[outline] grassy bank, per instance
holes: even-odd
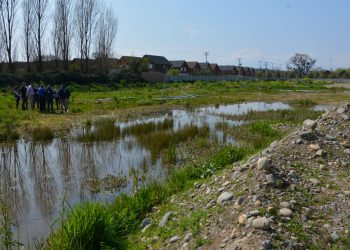
[[[32,130],[40,126],[50,128],[55,132],[70,127],[73,122],[85,120],[92,116],[105,115],[116,115],[125,119],[144,113],[156,112],[162,110],[169,110],[174,107],[190,108],[202,105],[236,103],[250,101],[278,101],[283,100],[287,102],[297,100],[301,101],[307,97],[310,103],[324,103],[341,102],[347,100],[349,95],[339,88],[333,89],[327,88],[327,82],[291,81],[277,81],[245,82],[208,82],[153,84],[114,88],[100,87],[92,85],[87,87],[74,85],[68,86],[71,90],[69,114],[61,115],[58,110],[51,114],[41,114],[38,110],[28,111],[16,110],[12,89],[0,93],[0,141],[14,140],[24,136],[30,137]]]

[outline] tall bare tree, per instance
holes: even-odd
[[[43,61],[43,57],[42,53],[43,47],[43,40],[47,24],[46,19],[47,10],[48,4],[48,0],[32,0],[31,2],[33,6],[34,19],[33,22],[32,29],[34,37],[35,45],[35,51],[37,63],[37,68],[39,72],[42,71],[43,67],[42,63]]]
[[[1,27],[2,25],[1,34],[2,40],[5,51],[6,51],[9,68],[11,71],[14,70],[13,59],[13,45],[14,29],[14,25],[16,18],[18,0],[1,0],[0,3],[0,9]]]
[[[96,59],[98,60],[101,72],[108,70],[108,61],[112,54],[117,32],[118,24],[118,20],[115,15],[111,8],[104,8],[100,13],[97,29],[96,50]]]
[[[75,11],[75,24],[77,31],[77,42],[79,46],[81,63],[81,69],[84,73],[88,71],[89,61],[91,49],[91,45],[94,37],[93,36],[95,30],[98,13],[98,6],[96,0],[76,0]]]
[[[54,23],[53,34],[52,34],[54,41],[54,45],[55,57],[57,55],[63,62],[64,69],[66,70],[68,69],[68,65],[70,53],[70,49],[72,33],[72,0],[56,0],[55,6]]]
[[[32,30],[33,16],[33,8],[32,1],[30,0],[23,0],[22,3],[23,26],[23,44],[25,55],[27,66],[27,71],[30,71],[30,65],[33,55],[33,44],[34,46]]]

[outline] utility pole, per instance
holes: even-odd
[[[268,62],[264,62],[265,70],[265,78],[267,78],[267,72]]]
[[[262,61],[260,59],[259,63],[259,67],[261,72],[261,65]]]
[[[242,66],[242,62],[243,58],[237,58],[238,62],[238,66]]]
[[[206,59],[206,63],[208,63],[208,60],[207,59],[210,53],[210,52],[207,51],[203,53]]]

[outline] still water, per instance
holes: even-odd
[[[110,201],[121,192],[131,193],[136,180],[129,175],[131,167],[138,176],[143,176],[143,183],[147,183],[153,180],[163,180],[167,175],[169,169],[164,167],[163,159],[160,155],[153,159],[150,150],[139,142],[136,136],[129,134],[107,141],[83,142],[77,140],[76,136],[84,131],[84,126],[69,132],[65,138],[56,138],[49,142],[43,143],[21,140],[11,145],[0,145],[0,188],[4,200],[9,207],[11,216],[17,225],[15,229],[19,236],[20,241],[24,243],[44,238],[50,233],[50,229],[55,219],[59,217],[60,205],[63,198],[71,205],[84,201],[95,200]],[[242,104],[228,105],[215,107],[211,106],[192,110],[174,110],[169,113],[151,118],[142,118],[126,122],[115,121],[114,125],[122,130],[139,124],[156,123],[171,119],[171,130],[175,132],[187,126],[196,126],[200,127],[207,126],[209,130],[208,139],[217,139],[221,144],[234,143],[234,138],[224,137],[222,131],[218,130],[215,125],[220,122],[225,122],[234,127],[243,123],[239,121],[226,120],[222,115],[232,115],[243,114],[251,110],[261,111],[287,109],[292,107],[280,102],[273,103],[251,102]],[[95,189],[93,183],[108,176],[119,176],[125,178],[125,183],[119,189],[111,190]]]

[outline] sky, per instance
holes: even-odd
[[[350,34],[349,30],[350,20],[350,0],[186,0],[100,0],[105,2],[114,9],[119,21],[117,37],[115,47],[115,55],[119,57],[125,55],[143,56],[144,54],[161,55],[170,60],[205,61],[204,52],[209,52],[208,61],[222,65],[238,65],[238,58],[242,58],[242,66],[258,67],[265,67],[264,62],[268,62],[268,67],[284,69],[289,58],[296,53],[307,53],[317,60],[315,67],[329,68],[350,67]]]

